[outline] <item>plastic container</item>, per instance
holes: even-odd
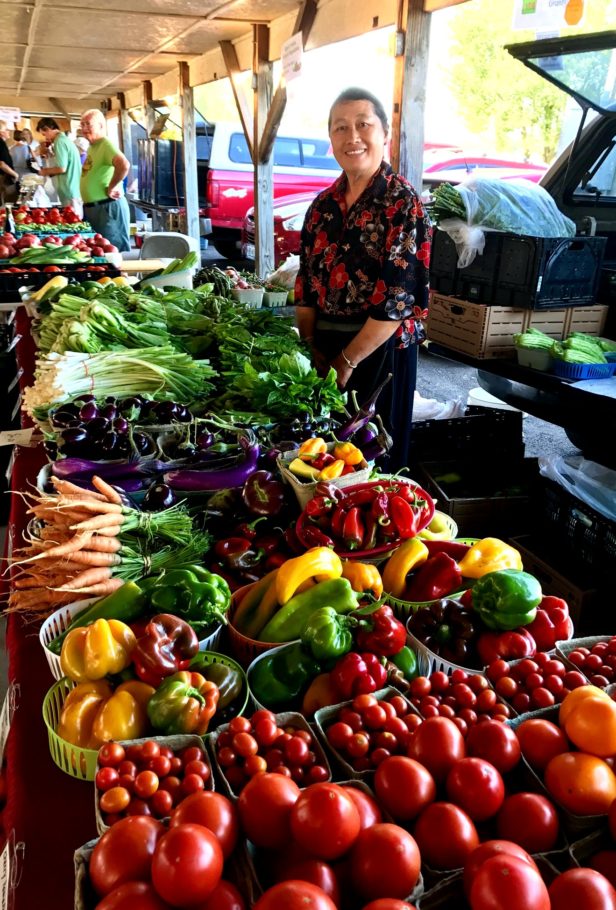
[[[286,306],[288,297],[288,291],[268,291],[266,290],[263,297],[263,307],[277,308]]]
[[[49,644],[60,636],[68,627],[75,617],[101,598],[91,598],[80,600],[66,606],[61,607],[45,620],[41,626],[39,633],[39,639],[52,674],[55,680],[60,680],[63,676],[60,664],[60,655],[57,655],[48,648]]]
[[[304,480],[298,477],[289,470],[288,466],[299,454],[299,449],[286,452],[278,457],[277,466],[283,480],[291,486],[302,510],[306,505],[314,496],[319,480]],[[354,472],[328,481],[328,485],[341,489],[346,489],[368,481],[373,468],[363,459]],[[332,453],[336,443],[332,443],[327,446],[328,452]]]
[[[233,624],[234,615],[240,603],[254,588],[257,581],[236,590],[232,595],[231,604],[228,616],[228,634],[231,653],[242,667],[247,668],[255,658],[281,644],[275,643],[262,642],[243,635]]]
[[[553,360],[552,369],[555,374],[561,378],[578,380],[587,379],[604,379],[609,378],[613,375],[616,368],[616,363],[594,364],[573,364],[558,360]]]
[[[272,654],[286,648],[291,644],[295,644],[297,642],[290,642],[272,647],[270,646],[267,651],[260,654],[252,661],[246,672],[249,689],[253,704],[259,709],[265,709],[275,711],[281,706],[278,705],[270,705],[260,702],[254,693],[251,684],[251,677],[253,670],[259,661],[263,660],[268,654]],[[301,693],[299,698],[285,706],[288,710],[298,710],[301,706],[302,696]]]
[[[207,750],[201,737],[196,735],[184,734],[185,735],[153,736],[136,739],[119,741],[122,746],[140,745],[146,742],[152,741],[171,749],[175,753],[179,753],[183,748],[196,747],[202,749],[205,755],[204,760],[210,768],[210,776],[204,783],[204,790],[211,791],[215,790],[214,776]],[[96,828],[99,835],[104,834],[110,827],[105,823],[103,814],[99,806],[99,800],[101,793],[95,786],[94,791]],[[98,752],[95,773],[99,771]]]
[[[207,651],[199,656],[199,662],[205,664],[221,664],[235,670],[240,674],[242,681],[242,690],[239,696],[225,708],[217,711],[210,723],[209,730],[215,729],[222,724],[227,722],[232,717],[244,714],[248,706],[250,697],[250,692],[246,675],[244,670],[237,661],[227,655],[212,651]],[[198,666],[195,672],[199,672]]]
[[[552,357],[549,349],[543,349],[539,348],[535,349],[516,347],[517,359],[520,366],[526,367],[545,372],[550,370],[552,363]]]
[[[81,748],[70,743],[60,737],[56,732],[60,719],[63,704],[68,694],[76,685],[70,680],[63,677],[55,683],[47,693],[44,700],[42,709],[43,717],[48,733],[49,747],[52,759],[59,768],[71,776],[81,780],[93,781],[95,776],[98,750]]]
[[[251,308],[259,308],[263,305],[264,292],[264,288],[233,288],[231,292],[234,298],[240,303]]]
[[[181,271],[164,274],[142,279],[140,283],[142,287],[149,286],[163,289],[166,287],[174,287],[186,289],[193,289],[193,279],[194,269],[187,269]]]

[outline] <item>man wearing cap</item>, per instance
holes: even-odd
[[[84,217],[92,225],[93,229],[101,234],[120,251],[130,251],[130,218],[128,205],[122,191],[122,181],[129,171],[130,167],[129,161],[119,149],[106,137],[106,122],[101,110],[93,109],[85,112],[81,118],[81,128],[83,135],[90,143],[82,170],[80,186],[84,207]]]

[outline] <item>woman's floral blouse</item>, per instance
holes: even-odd
[[[361,322],[369,317],[379,320],[392,319],[401,322],[395,336],[398,348],[423,341],[425,336],[421,320],[427,317],[431,225],[419,197],[407,180],[394,173],[390,165],[383,162],[368,187],[348,211],[345,202],[346,177],[343,173],[331,187],[319,194],[308,209],[301,234],[300,267],[295,287],[295,305],[316,307],[324,316],[342,322]]]

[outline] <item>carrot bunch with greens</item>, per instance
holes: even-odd
[[[85,490],[67,481],[56,478],[52,479],[58,495],[31,494],[32,504],[28,512],[43,525],[39,532],[29,536],[27,544],[12,560],[12,579],[9,610],[35,613],[40,616],[84,597],[100,597],[111,593],[128,580],[135,580],[171,567],[190,565],[199,560],[210,544],[209,535],[195,533],[190,516],[180,504],[158,512],[144,513],[124,505],[118,493],[100,477],[92,477],[93,491]]]

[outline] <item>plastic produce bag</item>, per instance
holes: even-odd
[[[575,223],[560,212],[553,198],[542,187],[523,179],[509,181],[471,176],[453,189],[460,199],[466,214],[465,221],[460,217],[446,217],[446,212],[440,204],[438,189],[435,193],[436,211],[439,228],[446,231],[454,242],[458,253],[458,267],[463,268],[469,265],[478,253],[482,254],[485,243],[484,231],[491,230],[521,235],[551,238],[575,236]],[[451,198],[451,186],[448,191]]]
[[[412,418],[413,422],[431,419],[445,419],[458,418],[464,416],[466,409],[466,401],[460,398],[442,402],[435,399],[426,399],[416,390],[414,396],[413,411]]]
[[[581,456],[562,456],[553,455],[538,458],[540,474],[556,482],[573,495],[610,520],[616,520],[616,472]]]
[[[288,288],[292,290],[295,286],[295,282],[299,268],[299,256],[294,254],[288,257],[275,271],[268,276],[267,281],[280,286]]]

